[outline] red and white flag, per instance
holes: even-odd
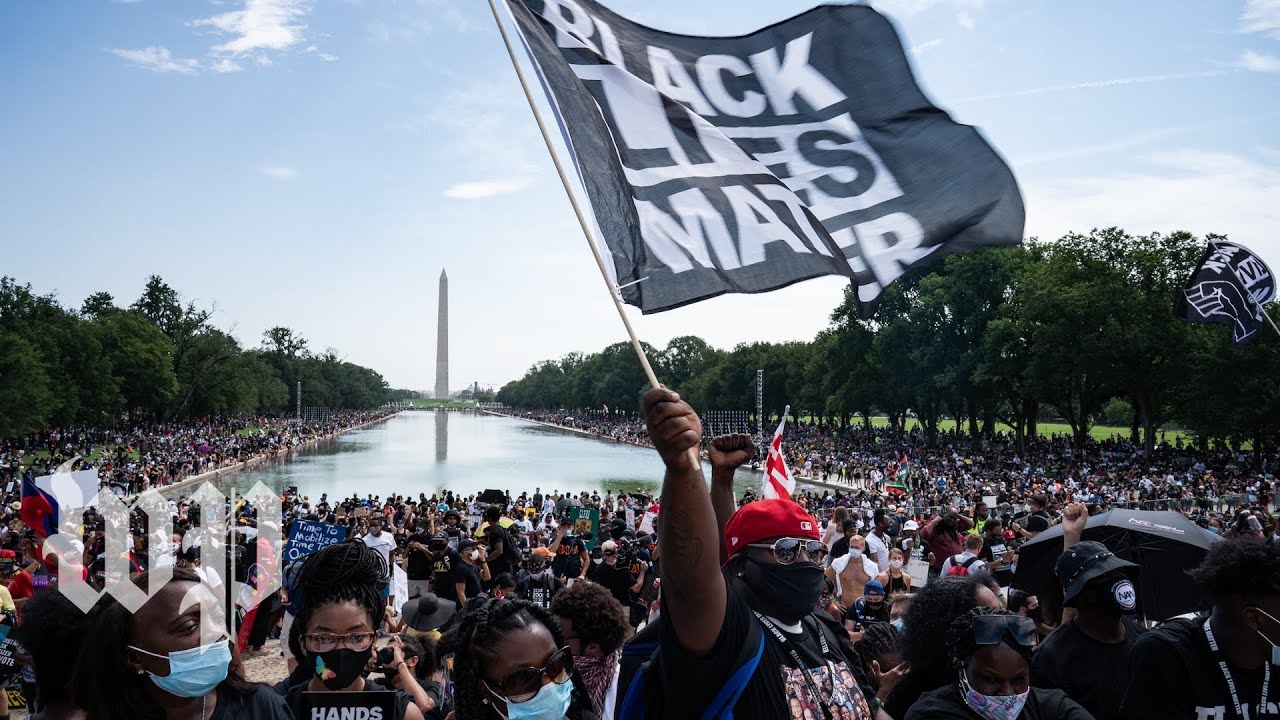
[[[788,468],[782,450],[782,439],[789,407],[784,410],[782,419],[771,442],[766,461],[762,494],[765,499],[791,499],[795,486],[795,481]]]

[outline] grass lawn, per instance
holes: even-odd
[[[258,426],[251,426],[238,430],[237,430],[235,434],[241,436],[246,436],[258,433],[262,429]]]
[[[47,450],[42,449],[28,453],[26,457],[31,458],[33,462],[37,460],[46,461],[51,457],[51,453]],[[95,462],[101,455],[101,448],[95,448],[93,452],[83,458],[87,462]],[[129,452],[130,459],[136,460],[140,458],[140,453],[136,450]]]

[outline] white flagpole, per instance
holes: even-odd
[[[499,14],[495,0],[488,0],[493,15],[505,47],[543,139],[599,270],[608,288],[609,293],[649,382],[654,389],[661,386],[627,316],[617,288],[612,283],[600,252],[592,238],[591,228],[572,188],[562,163],[555,150],[551,136],[541,115],[506,29]]]
[[[1241,287],[1246,289],[1245,294],[1253,303],[1274,330],[1280,335],[1280,328],[1270,316],[1266,309],[1266,305],[1259,302],[1248,291],[1243,280],[1240,276],[1234,265],[1228,260],[1227,265],[1231,270],[1233,275],[1241,285]],[[1219,248],[1218,241],[1212,238],[1210,242],[1216,250]]]

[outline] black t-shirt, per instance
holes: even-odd
[[[442,553],[433,553],[431,563],[431,583],[432,591],[438,596],[446,598],[452,601],[457,599],[454,588],[453,569],[464,562],[460,554],[452,550],[447,550]]]
[[[432,557],[425,548],[429,547],[430,535],[423,533],[417,533],[410,536],[406,545],[407,555],[407,562],[406,573],[409,580],[421,581],[430,579],[432,572]],[[412,543],[419,543],[423,546],[424,550],[420,551],[412,547]]]
[[[889,604],[882,600],[876,608],[866,602],[865,598],[858,598],[854,603],[854,614],[859,623],[865,625],[877,622],[889,622],[890,618],[889,609]]]
[[[560,583],[549,570],[544,570],[536,579],[532,574],[524,573],[516,582],[516,593],[523,599],[548,609],[552,598],[559,589]]]
[[[833,559],[841,557],[849,553],[849,538],[842,535],[832,543],[829,555]]]
[[[574,536],[565,536],[561,541],[557,549],[556,556],[552,562],[552,569],[557,577],[578,578],[582,572],[580,553],[585,550],[585,544],[581,538]]]
[[[994,564],[1012,551],[1006,543],[1003,537],[999,536],[994,538],[984,535],[984,543],[978,557],[987,564],[989,568],[994,568]],[[1013,574],[1007,567],[999,570],[993,570],[994,577],[1002,587],[1011,585],[1013,578]]]
[[[519,551],[511,534],[496,524],[488,533],[488,545],[490,552],[490,558],[488,564],[491,575],[495,577],[500,574],[513,572]],[[502,553],[500,557],[492,558],[492,553],[500,543],[502,547]]]
[[[390,691],[395,693],[396,707],[395,716],[386,720],[403,720],[407,708],[413,701],[412,696],[405,692],[388,688],[373,680],[365,679],[363,692],[383,692]],[[307,690],[306,684],[290,689],[284,700],[295,718],[306,718],[303,705],[302,692]],[[257,716],[247,716],[256,720]],[[283,716],[286,720],[289,716]]]
[[[1211,651],[1204,631],[1202,618],[1171,620],[1142,635],[1135,644],[1130,658],[1128,690],[1120,706],[1120,716],[1126,718],[1158,718],[1170,720],[1243,720],[1235,711],[1229,688],[1218,663],[1220,656]],[[1247,705],[1250,720],[1280,717],[1280,669],[1272,667],[1272,679],[1264,711],[1259,706],[1265,668],[1245,670],[1228,665],[1241,705]]]
[[[449,589],[444,596],[453,602],[457,600],[456,583],[464,583],[465,596],[468,600],[478,596],[482,590],[482,585],[478,568],[463,561],[459,560],[454,566]]]
[[[980,716],[970,709],[960,693],[958,685],[954,683],[922,695],[906,714],[904,720],[983,720]],[[1059,690],[1033,688],[1017,720],[1095,720],[1089,713]]]
[[[266,685],[255,685],[251,694],[242,698],[233,696],[220,690],[215,708],[210,720],[292,720],[292,715],[283,698]]]
[[[636,577],[632,575],[630,568],[617,565],[610,566],[606,561],[597,565],[593,564],[588,570],[588,578],[608,589],[615,599],[625,607],[631,606],[632,601],[631,587],[636,583]]]
[[[788,641],[785,646],[756,618],[737,582],[728,583],[725,619],[714,648],[702,658],[683,651],[670,623],[660,623],[660,649],[647,677],[647,708],[649,717],[674,718],[698,718],[734,673],[765,644],[758,666],[733,707],[734,720],[804,720],[823,717],[821,706],[829,706],[837,719],[868,720],[873,717],[862,690],[857,657],[845,634],[842,638],[813,613],[804,619],[798,634],[779,627]],[[798,669],[787,647],[793,648],[807,669]],[[828,647],[825,657],[816,632],[824,633]],[[820,697],[814,697],[806,677],[816,686]]]
[[[1121,718],[1119,707],[1128,683],[1129,660],[1134,645],[1143,631],[1130,620],[1125,618],[1125,639],[1118,643],[1102,643],[1085,634],[1074,619],[1053,632],[1036,651],[1031,668],[1031,685],[1040,688],[1054,688],[1062,690],[1072,699],[1084,707],[1098,720]]]

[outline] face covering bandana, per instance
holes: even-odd
[[[530,701],[519,703],[507,702],[507,720],[563,720],[571,706],[573,682],[567,679],[565,683],[559,684],[553,682],[542,686]]]
[[[975,691],[968,682],[966,674],[962,672],[960,676],[961,690],[965,702],[974,713],[986,720],[1017,720],[1029,696],[1029,689],[1017,695],[1005,696],[994,696],[984,695]]]
[[[186,650],[171,652],[167,655],[156,654],[131,645],[131,649],[144,654],[169,659],[170,674],[164,677],[148,672],[153,683],[162,690],[174,696],[192,698],[203,697],[213,690],[227,677],[229,664],[232,658],[229,642],[225,639],[214,643]]]
[[[326,652],[314,654],[315,674],[329,690],[336,691],[350,686],[363,672],[372,654],[372,647],[360,652],[344,648],[337,648]]]
[[[750,560],[748,565],[756,569],[745,576],[753,592],[765,605],[760,610],[788,623],[796,622],[815,609],[824,586],[825,577],[822,568],[810,562],[798,562],[791,565],[765,565]]]
[[[1255,631],[1265,640],[1271,644],[1272,651],[1271,654],[1271,665],[1280,666],[1280,646],[1259,631]],[[1280,624],[1278,620],[1262,609],[1258,607],[1258,612],[1264,615],[1276,623]]]

